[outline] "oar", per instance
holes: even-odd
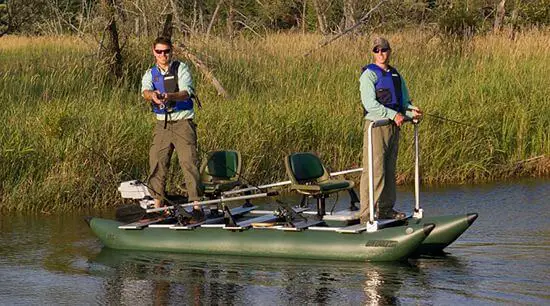
[[[176,207],[187,207],[199,205],[199,206],[206,205],[215,204],[233,201],[251,199],[272,196],[278,195],[279,192],[273,191],[271,192],[241,196],[208,200],[195,202],[191,202],[178,205],[149,209],[144,209],[138,205],[127,205],[119,208],[116,212],[116,219],[121,222],[125,222],[129,223],[137,221],[143,218],[147,213],[151,213],[163,211],[173,209]]]
[[[282,182],[278,182],[264,185],[234,190],[227,191],[222,193],[222,195],[228,195],[241,193],[251,191],[255,191],[262,190],[270,188],[283,186],[292,184],[291,183],[291,181],[280,181]],[[351,173],[357,172],[361,172],[364,168],[358,168],[354,169],[344,170],[342,171],[330,173],[330,176],[336,176]]]

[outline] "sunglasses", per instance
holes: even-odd
[[[159,54],[163,54],[167,55],[170,54],[171,50],[172,49],[157,50],[156,48],[154,51],[155,53],[161,55]]]
[[[385,53],[389,51],[390,50],[392,49],[388,48],[380,48],[376,47],[372,50],[374,54],[375,53],[379,53],[380,52]]]

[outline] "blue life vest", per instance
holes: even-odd
[[[362,74],[366,69],[373,71],[377,76],[377,80],[375,84],[376,97],[377,101],[386,107],[394,110],[398,112],[402,112],[402,99],[401,78],[396,69],[390,66],[387,72],[375,64],[370,64],[362,67]],[[368,111],[364,110],[366,115]]]
[[[156,64],[151,70],[154,90],[159,90],[161,94],[179,92],[178,79],[177,73],[180,63],[179,61],[174,61],[169,68],[168,72],[163,76]],[[157,114],[166,114],[171,113],[176,111],[189,110],[193,109],[193,101],[190,97],[182,101],[168,101],[165,106],[165,107],[161,109],[158,104],[152,103],[152,111]]]

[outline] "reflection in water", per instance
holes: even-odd
[[[441,298],[438,295],[441,290],[451,292],[455,295],[469,294],[461,291],[460,287],[464,287],[475,288],[479,280],[472,277],[472,272],[467,265],[458,258],[446,253],[442,253],[439,255],[424,255],[420,258],[410,261],[415,267],[414,277],[408,277],[404,280],[409,285],[418,289],[408,298],[412,298],[419,302],[422,301],[437,301]],[[453,299],[445,301],[445,300],[433,304],[454,304]],[[447,280],[444,282],[440,281],[443,279]]]
[[[370,305],[378,305],[385,301],[386,297],[381,294],[380,288],[384,285],[384,281],[381,276],[379,272],[374,270],[369,270],[366,275],[367,277],[365,282],[364,291],[367,299]],[[393,296],[387,298],[393,298]]]
[[[330,305],[344,303],[382,305],[397,303],[400,289],[404,279],[418,272],[418,268],[406,262],[402,263],[381,264],[323,261],[287,260],[245,257],[205,256],[163,253],[121,251],[104,248],[90,264],[90,273],[106,278],[107,301],[123,304],[170,304],[186,301],[191,304],[261,304],[265,305],[306,304]]]

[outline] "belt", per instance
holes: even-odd
[[[165,116],[165,120],[163,120],[165,130],[168,124],[174,124],[179,122],[186,121],[192,122],[193,119],[189,118],[190,119],[184,119],[172,120],[168,120],[168,116]],[[160,121],[159,119],[158,121]]]

